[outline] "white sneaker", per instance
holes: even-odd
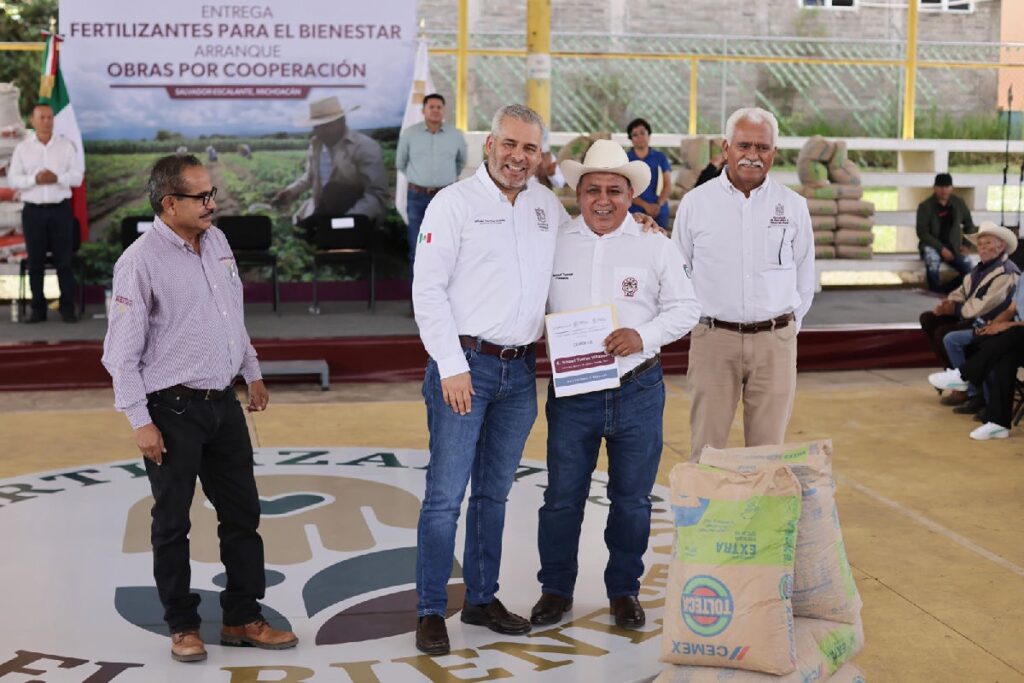
[[[1009,430],[995,423],[988,422],[970,432],[970,438],[977,440],[1004,439],[1009,437]]]
[[[961,377],[958,369],[946,369],[945,371],[930,374],[928,378],[929,383],[938,390],[963,391],[967,391],[968,385]]]

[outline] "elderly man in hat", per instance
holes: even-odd
[[[635,195],[649,187],[651,172],[645,161],[631,160],[617,143],[598,139],[588,151],[582,164],[569,159],[561,164],[567,184],[575,189],[581,215],[559,229],[547,308],[553,313],[600,305],[612,305],[619,327],[604,340],[605,352],[617,359],[620,387],[556,398],[553,383],[549,385],[546,409],[548,482],[539,516],[538,538],[542,595],[532,610],[531,622],[536,625],[553,624],[571,609],[578,565],[577,558],[581,526],[602,439],[607,447],[609,513],[604,536],[610,556],[604,574],[607,596],[617,626],[637,629],[645,623],[644,611],[637,598],[649,534],[651,510],[650,496],[660,461],[665,394],[659,353],[661,347],[683,337],[699,320],[700,308],[679,252],[661,232],[644,232],[630,216],[629,210]]]
[[[965,365],[967,347],[975,340],[975,330],[983,331],[992,324],[1001,323],[992,329],[998,330],[1017,313],[1013,298],[1020,274],[1019,268],[1007,257],[1016,249],[1018,240],[1013,231],[989,221],[982,221],[978,232],[967,236],[976,243],[981,261],[964,279],[963,283],[931,311],[921,314],[922,329],[936,348],[941,344],[941,357],[947,370],[933,374],[928,378],[931,384],[941,390],[950,390],[964,399],[953,411],[964,414],[980,413],[986,404],[983,392],[979,390],[981,382],[963,382],[959,369]]]
[[[309,117],[298,122],[298,126],[313,126],[313,134],[303,174],[285,189],[277,193],[271,202],[279,207],[293,201],[306,190],[312,190],[311,196],[300,208],[295,216],[296,224],[316,215],[365,215],[378,222],[385,216],[388,193],[388,182],[380,146],[375,140],[350,128],[346,121],[346,113],[337,97],[332,96],[309,104]]]

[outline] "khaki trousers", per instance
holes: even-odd
[[[691,461],[697,461],[704,445],[725,449],[739,398],[743,398],[744,434],[746,447],[783,443],[793,404],[796,382],[796,326],[792,323],[775,331],[746,334],[700,324],[692,330],[687,377],[692,397],[691,420]]]

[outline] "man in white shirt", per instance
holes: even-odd
[[[486,159],[474,175],[440,190],[429,204],[420,231],[414,269],[413,294],[415,317],[429,359],[423,385],[430,436],[430,458],[418,528],[417,588],[419,621],[416,638],[417,649],[429,654],[445,654],[450,648],[445,619],[460,505],[472,476],[463,566],[466,594],[460,620],[511,635],[529,632],[529,620],[508,612],[496,597],[506,499],[536,414],[534,341],[540,338],[558,228],[568,217],[555,195],[537,183],[526,184],[540,164],[543,121],[533,110],[521,105],[509,105],[496,112],[486,144]]]
[[[561,165],[567,184],[575,189],[581,214],[559,230],[547,309],[553,313],[601,305],[613,305],[619,327],[604,341],[606,353],[617,357],[620,388],[555,398],[553,381],[549,386],[546,410],[548,425],[547,459],[548,482],[539,516],[538,541],[541,565],[538,577],[543,591],[531,614],[532,624],[554,624],[571,608],[576,576],[580,529],[602,438],[607,446],[610,509],[604,538],[610,554],[604,577],[613,616],[620,627],[637,629],[645,623],[645,614],[637,599],[650,526],[650,496],[661,457],[665,393],[660,362],[660,347],[681,338],[697,323],[701,311],[679,253],[660,232],[643,232],[628,212],[635,194],[648,188],[651,172],[644,161],[629,161],[623,149],[613,141],[597,140],[588,151],[583,163],[568,160]]]
[[[779,127],[773,114],[759,108],[739,109],[728,118],[724,147],[726,170],[717,178],[698,187],[683,198],[675,219],[672,241],[680,247],[702,308],[703,317],[691,336],[688,376],[693,395],[691,414],[691,460],[697,460],[704,445],[725,448],[736,407],[743,397],[745,446],[783,443],[795,393],[797,334],[812,301],[814,289],[814,258],[812,229],[805,199],[768,176],[776,151]]]
[[[29,282],[32,294],[32,312],[26,323],[45,322],[47,309],[43,286],[43,280],[47,251],[52,254],[60,288],[59,309],[64,322],[77,323],[74,303],[75,283],[72,268],[74,225],[70,202],[71,188],[82,184],[84,172],[74,144],[64,136],[53,136],[54,112],[48,104],[35,105],[31,118],[33,133],[15,147],[8,174],[9,186],[19,191],[23,202],[22,222],[28,259]]]

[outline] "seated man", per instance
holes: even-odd
[[[607,595],[616,625],[627,629],[645,625],[644,611],[637,599],[650,526],[651,508],[650,495],[660,462],[665,395],[659,349],[685,335],[698,322],[700,308],[680,254],[661,233],[643,232],[628,212],[636,193],[649,186],[650,170],[643,160],[629,161],[621,147],[612,141],[597,140],[587,152],[584,163],[565,161],[561,166],[568,185],[574,188],[581,215],[559,229],[547,310],[560,312],[606,304],[614,305],[619,327],[604,340],[606,354],[618,357],[619,388],[556,398],[553,383],[549,385],[546,412],[548,423],[548,482],[539,516],[538,542],[541,566],[538,576],[543,593],[530,614],[534,625],[556,624],[571,607],[578,567],[577,560],[581,526],[602,439],[607,445],[610,508],[604,538],[610,554],[604,575]]]
[[[965,277],[961,285],[931,310],[921,314],[920,321],[922,329],[943,365],[946,369],[956,369],[948,354],[944,342],[945,336],[956,330],[968,330],[974,326],[976,318],[986,322],[993,319],[1010,305],[1019,275],[1019,269],[1007,256],[1016,249],[1017,237],[1013,232],[990,221],[983,221],[976,236],[981,262]],[[952,401],[945,402],[954,404],[963,403],[966,399],[966,393],[962,392]],[[939,386],[932,383],[939,389],[956,389],[953,387]]]
[[[935,176],[933,195],[921,203],[917,208],[916,228],[921,258],[925,261],[927,286],[930,291],[944,294],[957,286],[959,279],[950,287],[944,288],[940,281],[940,266],[944,262],[956,269],[963,278],[971,269],[970,263],[965,257],[962,241],[964,235],[975,232],[976,228],[973,224],[970,211],[963,200],[952,193],[953,185],[951,174],[940,173]]]

